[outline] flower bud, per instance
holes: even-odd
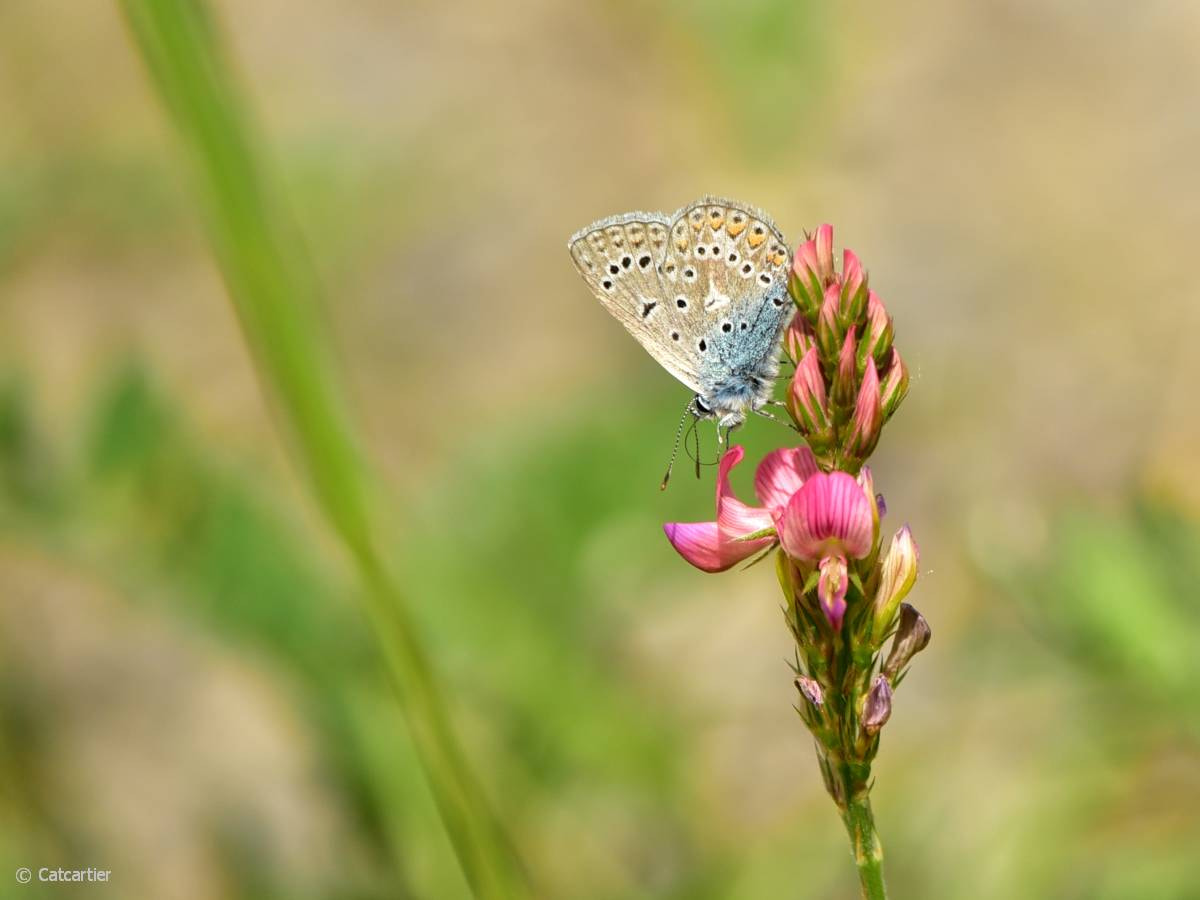
[[[793,317],[792,321],[785,333],[784,346],[789,357],[796,363],[803,359],[810,349],[816,346],[816,338],[814,330],[807,320],[802,316],[797,315]]]
[[[855,328],[851,326],[844,339],[838,358],[837,368],[834,375],[831,393],[833,404],[846,410],[854,401],[857,379],[856,362],[855,358],[857,341]]]
[[[927,646],[931,637],[931,630],[923,616],[911,604],[903,603],[900,608],[899,623],[891,649],[883,668],[883,673],[892,681],[907,665],[914,656]]]
[[[873,736],[879,733],[890,717],[892,704],[892,688],[887,678],[882,674],[876,676],[865,701],[861,721],[862,728],[868,736]]]
[[[860,371],[865,368],[866,358],[873,358],[879,366],[887,362],[891,351],[894,334],[893,322],[882,302],[874,291],[869,291],[866,310],[867,322],[858,350],[858,364]]]
[[[847,456],[862,460],[868,457],[876,446],[883,423],[883,416],[879,380],[873,360],[868,360],[856,401],[850,432],[843,448]]]
[[[906,524],[894,536],[882,562],[880,578],[874,601],[872,637],[875,644],[881,643],[891,626],[900,603],[908,594],[916,580],[919,561],[919,550]]]
[[[813,345],[806,353],[797,365],[787,396],[787,404],[789,411],[805,435],[815,435],[825,431],[830,427],[830,420],[823,377],[821,371],[817,348]]]
[[[880,390],[884,422],[889,420],[905,397],[909,386],[909,373],[897,349],[893,346],[890,358]]]
[[[839,287],[834,283],[826,289],[816,324],[817,343],[823,358],[829,360],[835,359],[843,339],[843,332],[837,316],[839,301]]]
[[[794,255],[792,268],[789,280],[789,290],[803,314],[810,322],[815,321],[824,298],[825,287],[833,278],[832,247],[832,227],[824,224],[819,228],[816,236],[805,241],[798,246]]]
[[[839,319],[847,327],[857,323],[867,303],[868,293],[866,275],[857,256],[847,248],[843,255],[843,268],[841,280],[842,284],[839,299]]]
[[[823,690],[820,684],[814,679],[805,675],[798,675],[795,680],[795,685],[798,690],[813,707],[820,708],[824,705]]]
[[[822,224],[817,230],[814,239],[817,267],[818,274],[823,284],[827,284],[835,278],[833,262],[832,239],[833,228],[828,224]]]

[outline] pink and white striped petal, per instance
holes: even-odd
[[[864,558],[870,551],[874,542],[874,526],[873,504],[857,481],[845,472],[821,473],[807,480],[789,502],[776,524],[784,551],[795,558],[813,561],[829,556],[840,555],[856,559]]]

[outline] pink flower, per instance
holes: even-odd
[[[862,559],[871,552],[876,540],[877,522],[873,496],[869,497],[862,483],[844,472],[837,471],[830,473],[820,473],[806,480],[777,517],[776,527],[783,550],[794,558],[819,563],[818,594],[827,617],[835,629],[840,629],[846,606],[845,598],[849,582],[847,559]]]
[[[721,458],[717,488],[717,520],[713,522],[665,524],[663,529],[671,543],[686,561],[706,572],[721,572],[779,541],[787,555],[819,565],[818,594],[827,617],[835,629],[841,628],[849,579],[847,560],[864,558],[874,549],[879,523],[869,473],[858,480],[843,472],[822,473],[811,450],[807,447],[780,449],[766,455],[755,474],[755,492],[762,507],[747,506],[732,493],[728,473],[744,458],[744,448],[735,445]]]
[[[721,458],[716,493],[717,519],[713,522],[689,523],[666,523],[664,529],[668,540],[686,561],[706,572],[724,571],[775,542],[775,519],[806,480],[820,472],[815,459],[808,447],[780,449],[769,453],[760,464],[755,474],[755,492],[763,507],[746,505],[735,496],[729,482],[729,472],[744,458],[744,448],[735,445]],[[768,534],[748,540],[743,538],[768,530]]]
[[[791,557],[816,562],[826,556],[841,555],[856,559],[865,558],[872,548],[875,539],[872,502],[854,476],[836,470],[831,473],[821,473],[805,481],[801,489],[792,496],[776,525],[783,548]]]

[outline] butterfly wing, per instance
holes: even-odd
[[[635,212],[598,221],[577,232],[569,242],[569,251],[578,270],[601,303],[664,368],[693,391],[700,390],[700,369],[703,359],[694,342],[685,338],[685,329],[689,323],[685,308],[678,307],[666,293],[660,271],[663,257],[667,250],[670,220],[663,214]]]
[[[668,246],[662,263],[664,287],[677,304],[685,300],[691,327],[687,334],[701,357],[699,365],[701,393],[708,398],[725,378],[764,374],[773,378],[773,361],[779,335],[794,310],[786,291],[789,252],[782,234],[765,213],[739,202],[706,196],[678,211],[671,220]]]

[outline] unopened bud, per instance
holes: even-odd
[[[798,690],[813,707],[820,708],[824,705],[823,692],[821,685],[814,679],[805,675],[798,675],[795,680],[795,685]]]
[[[816,435],[829,430],[830,422],[825,387],[818,356],[818,350],[815,346],[810,348],[798,364],[794,373],[787,397],[787,407],[805,435]]]
[[[879,733],[890,717],[892,704],[892,689],[888,679],[881,674],[876,676],[865,701],[861,722],[862,728],[868,736],[873,736]]]
[[[909,592],[916,580],[919,562],[919,551],[909,528],[906,524],[894,536],[881,564],[880,578],[873,605],[873,615],[872,638],[876,644],[881,643],[892,625],[899,605]]]
[[[817,343],[823,359],[832,360],[836,358],[843,339],[843,331],[838,319],[839,289],[837,285],[833,284],[826,289],[816,324],[816,331]]]
[[[821,225],[816,235],[798,246],[794,255],[789,281],[789,289],[804,317],[814,323],[824,299],[825,288],[833,278],[832,247],[832,228],[828,225]]]
[[[893,322],[882,302],[874,291],[868,293],[866,323],[858,350],[858,362],[860,370],[864,368],[867,359],[872,358],[881,366],[888,361],[894,335]]]
[[[880,390],[884,421],[890,419],[906,395],[909,387],[909,373],[897,349],[893,347]]]
[[[903,603],[900,608],[899,623],[891,650],[883,667],[883,672],[889,680],[894,679],[908,664],[913,657],[927,646],[931,637],[931,629],[922,615],[911,604]]]
[[[834,405],[843,409],[850,407],[854,400],[857,384],[857,376],[855,355],[856,347],[856,328],[852,325],[847,332],[838,356],[837,368],[834,375],[831,394]]]
[[[832,235],[833,231],[832,226],[828,224],[822,224],[817,230],[814,238],[814,242],[816,254],[817,270],[823,284],[829,283],[835,276],[833,265]]]
[[[843,255],[842,285],[839,298],[839,316],[843,324],[847,326],[857,323],[867,303],[868,292],[866,275],[857,256],[847,248]]]
[[[805,357],[809,350],[816,346],[816,338],[814,330],[804,316],[795,315],[785,333],[784,346],[789,358],[797,363]]]
[[[847,456],[862,460],[869,456],[877,444],[884,420],[882,410],[879,381],[873,360],[869,359],[856,400],[849,437],[845,441],[844,450]]]

